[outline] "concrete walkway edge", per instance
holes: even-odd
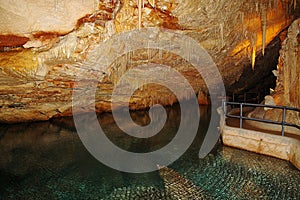
[[[296,139],[292,138],[275,135],[251,130],[243,129],[232,127],[225,125],[221,126],[221,132],[222,140],[225,145],[229,146],[262,154],[286,160],[291,162],[294,166],[300,170],[300,141]]]

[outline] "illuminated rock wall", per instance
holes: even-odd
[[[286,38],[283,42],[282,47],[280,54],[278,68],[274,73],[277,77],[277,81],[275,91],[271,93],[271,96],[266,96],[264,103],[274,105],[289,106],[293,107],[300,108],[300,19],[294,21],[288,30]],[[250,117],[253,117],[266,119],[281,122],[282,120],[282,109],[270,109],[256,108],[251,114],[250,112]],[[286,111],[286,122],[294,124],[300,125],[300,113],[293,111]],[[262,124],[256,123],[250,123],[254,126],[262,127],[270,129],[272,128],[279,131],[282,129],[273,125],[272,126]],[[300,134],[299,129],[292,130],[291,127],[287,127],[286,130],[292,133]]]
[[[283,44],[282,49],[280,53],[279,65],[278,66],[279,75],[277,81],[277,85],[276,90],[274,96],[275,98],[279,96],[281,97],[280,101],[276,104],[282,104],[289,105],[295,107],[300,108],[300,19],[294,21],[290,28],[289,28],[287,37]]]
[[[87,73],[87,82],[93,81],[93,73],[102,73],[103,77],[98,84],[101,89],[96,94],[96,108],[98,112],[110,110],[110,96],[115,84],[126,70],[141,64],[152,62],[167,65],[176,69],[185,76],[199,96],[199,102],[207,102],[208,93],[204,82],[190,65],[182,58],[169,52],[160,52],[155,49],[143,49],[121,56],[108,68],[95,72],[87,68],[79,70],[79,66],[94,59],[90,54],[101,42],[106,41],[116,34],[139,28],[156,27],[169,29],[190,36],[202,45],[212,57],[222,75],[226,87],[230,87],[239,80],[244,69],[251,66],[256,71],[255,60],[256,55],[265,53],[264,48],[284,29],[291,23],[294,8],[293,1],[269,0],[260,1],[256,0],[247,1],[203,0],[198,2],[187,0],[180,1],[176,0],[109,0],[73,0],[69,1],[43,0],[12,0],[8,1],[0,0],[1,19],[0,32],[0,122],[12,122],[44,120],[57,116],[71,115],[71,100],[75,77],[77,73]],[[177,99],[166,89],[153,84],[136,92],[130,103],[131,109],[142,109],[154,103],[161,103],[165,105],[173,104]],[[247,84],[255,84],[250,80]],[[167,79],[173,79],[166,74]]]

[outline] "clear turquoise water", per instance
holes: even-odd
[[[0,199],[202,199],[198,196],[186,197],[183,192],[179,198],[166,189],[163,177],[157,172],[141,174],[131,174],[116,171],[100,163],[89,154],[82,144],[77,135],[71,117],[44,122],[12,125],[0,125]],[[203,159],[198,159],[198,152],[206,132],[209,118],[209,113],[206,107],[201,107],[201,121],[197,137],[193,144],[183,156],[169,167],[182,176],[184,180],[188,180],[205,193],[205,199],[300,199],[300,172],[289,163],[285,161],[249,152],[231,148],[218,144],[210,154]],[[169,117],[165,127],[158,135],[148,139],[138,139],[127,136],[115,125],[111,114],[103,114],[99,116],[100,124],[110,139],[116,144],[124,149],[135,152],[145,152],[155,150],[165,145],[172,139],[176,132],[180,117],[180,109],[176,106],[172,108],[167,108]],[[137,123],[143,125],[150,121],[146,111],[132,112],[132,117]],[[179,195],[181,190],[189,190],[180,181],[171,183]]]

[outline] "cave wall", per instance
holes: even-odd
[[[289,26],[287,37],[283,43],[282,48],[280,52],[280,56],[278,68],[277,86],[273,95],[276,100],[276,104],[283,105],[288,105],[293,107],[300,108],[300,19],[294,21],[290,27]]]
[[[141,7],[133,0],[73,0],[69,1],[41,0],[12,0],[8,1],[0,0],[1,17],[0,34],[0,122],[10,123],[24,121],[47,120],[53,117],[71,115],[72,95],[76,73],[86,74],[86,83],[95,81],[96,74],[102,74],[98,85],[100,89],[96,94],[96,109],[100,112],[110,110],[111,94],[114,87],[122,75],[129,69],[144,63],[157,63],[169,66],[177,70],[184,75],[198,95],[200,103],[208,103],[208,93],[204,82],[191,64],[179,56],[174,54],[156,49],[143,49],[125,54],[119,57],[107,68],[92,69],[79,67],[98,58],[93,57],[93,52],[101,43],[110,39],[120,33],[141,28],[156,27],[168,29],[191,37],[206,49],[216,64],[223,78],[224,84],[228,88],[236,84],[233,90],[237,90],[252,82],[246,82],[240,87],[237,83],[246,67],[258,71],[253,76],[260,76],[260,68],[255,66],[256,57],[269,53],[267,47],[275,37],[293,21],[294,1],[270,0],[259,1],[257,0],[245,1],[206,0],[196,1],[185,0],[181,1],[175,0],[141,0]],[[177,101],[176,97],[167,89],[156,85],[149,85],[136,92],[130,103],[131,109],[141,109],[156,103],[170,105]],[[116,50],[127,43],[123,41],[117,46],[109,47]],[[166,74],[166,78],[172,81],[172,77]]]
[[[262,103],[269,105],[289,106],[291,107],[300,108],[300,19],[297,19],[292,23],[287,32],[280,51],[280,55],[277,69],[272,72],[277,76],[276,87],[274,91],[270,95],[266,96],[264,101]],[[281,122],[283,118],[283,113],[281,109],[275,109],[257,108],[248,115],[252,117]],[[300,113],[295,111],[286,110],[286,116],[285,121],[292,124],[300,125]],[[299,133],[299,130],[288,129],[291,127],[287,127],[288,131]],[[260,126],[260,124],[253,123],[254,126]],[[281,126],[277,129],[281,131]]]

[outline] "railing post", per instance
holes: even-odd
[[[264,105],[248,103],[228,102],[227,102],[225,98],[225,103],[223,104],[223,108],[225,115],[225,117],[238,119],[240,120],[239,124],[240,122],[239,128],[243,129],[243,120],[257,121],[260,122],[269,123],[279,125],[283,126],[282,127],[282,131],[281,135],[284,136],[285,136],[285,126],[288,126],[295,127],[300,130],[300,126],[296,124],[291,124],[293,123],[286,122],[287,114],[288,111],[295,111],[300,113],[300,109],[298,108],[294,108],[286,106],[278,106]],[[254,118],[250,116],[249,117],[245,116],[243,116],[243,108],[244,106],[257,107],[266,107],[274,109],[281,109],[282,111],[282,120],[281,122],[276,120],[276,121],[264,119]],[[240,111],[239,115],[234,114],[227,114],[227,105],[234,105],[238,106],[239,104]]]
[[[227,104],[226,97],[222,99],[223,103],[222,101],[222,106],[223,108],[222,107],[223,112],[223,116],[225,120],[227,112]]]
[[[282,136],[284,136],[284,127],[285,129],[284,125],[285,127],[286,113],[286,108],[284,105],[283,109],[282,120]]]
[[[242,128],[242,119],[243,121],[242,116],[243,118],[242,113],[243,103],[241,103],[240,106],[240,128]]]

